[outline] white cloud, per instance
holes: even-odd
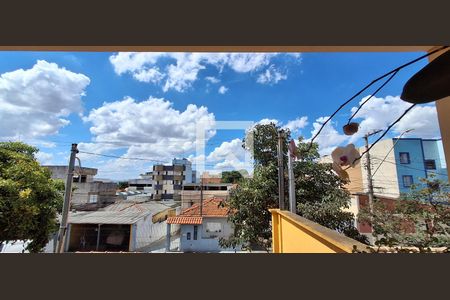
[[[267,68],[265,72],[260,74],[257,80],[258,83],[271,85],[276,84],[280,81],[282,80],[286,80],[287,79],[287,75],[286,74],[282,74],[279,70],[276,69],[274,65],[272,65],[268,68]]]
[[[246,161],[246,152],[242,146],[242,140],[238,138],[228,141],[223,142],[220,146],[215,148],[206,158],[206,163],[214,163],[214,170],[238,170],[245,169],[251,171],[253,167],[251,162]]]
[[[369,131],[380,129],[384,130],[400,116],[411,104],[401,100],[399,96],[388,96],[384,98],[374,97],[367,102],[355,116],[355,121],[360,121],[360,130],[350,139],[353,141],[361,137]],[[421,105],[415,107],[404,116],[391,130],[393,134],[399,134],[408,129],[415,129],[407,135],[425,138],[434,138],[440,136],[436,110],[434,105]],[[369,97],[368,95],[360,101],[360,104]],[[353,107],[350,112],[354,113],[357,107]]]
[[[288,123],[282,127],[287,128],[291,131],[291,133],[295,134],[299,133],[299,130],[304,128],[309,124],[308,122],[308,118],[307,116],[303,116],[294,120],[288,121]]]
[[[90,81],[86,75],[74,73],[61,67],[54,63],[38,60],[36,64],[30,69],[25,70],[21,69],[1,74],[0,79],[0,137],[12,139],[21,138],[36,138],[42,136],[56,134],[63,127],[70,123],[66,117],[73,113],[81,113],[83,107],[81,98],[85,95],[85,88],[89,85]]]
[[[275,123],[273,124],[278,125],[280,124],[280,121],[276,119],[263,118],[263,119],[259,120],[261,121],[256,122],[256,124],[267,125],[271,123]]]
[[[225,94],[229,89],[227,87],[223,86],[221,86],[218,91],[220,94]]]
[[[159,68],[155,67],[153,68],[148,69],[144,70],[141,70],[133,74],[133,77],[139,81],[143,82],[152,83],[158,83],[166,76],[160,72]]]
[[[334,122],[330,121],[325,126],[321,132],[314,141],[314,142],[318,143],[319,147],[319,153],[322,155],[326,155],[331,153],[334,148],[341,145],[349,139],[345,134],[341,134],[336,130]],[[319,117],[313,124],[313,129],[310,136],[314,136],[328,117]]]
[[[40,151],[35,154],[36,159],[38,160],[41,165],[48,165],[52,164],[53,156],[53,154]]]
[[[212,162],[217,161],[223,160],[227,158],[232,159],[243,160],[245,157],[245,151],[243,147],[242,146],[242,140],[238,138],[234,139],[229,142],[226,141],[222,143],[219,147],[217,147],[207,156],[207,160]]]
[[[85,146],[92,149],[96,147],[98,151],[109,151],[113,149],[126,149],[125,157],[140,157],[166,161],[170,161],[173,157],[187,155],[194,150],[197,143],[196,138],[196,127],[198,123],[204,123],[207,130],[206,139],[211,138],[216,132],[211,129],[215,122],[214,114],[208,112],[206,107],[198,107],[192,104],[188,105],[184,111],[175,110],[172,103],[163,99],[152,98],[139,102],[131,98],[126,98],[119,101],[105,103],[99,108],[91,110],[88,116],[82,118],[85,122],[93,124],[90,130],[94,137],[93,143]]]
[[[206,78],[205,76],[205,80],[206,80],[214,84],[218,83],[221,81],[215,77],[211,76],[207,76]]]
[[[283,54],[277,53],[145,53],[121,52],[111,56],[110,61],[118,75],[129,73],[137,80],[143,82],[150,82],[156,84],[161,83],[163,91],[175,90],[179,92],[183,92],[190,88],[194,82],[198,80],[199,72],[209,66],[215,67],[221,72],[225,66],[239,73],[246,73],[258,71],[270,65],[273,58]],[[258,82],[267,83],[275,83],[288,77],[280,73],[273,64],[258,78]],[[209,76],[204,78],[212,83],[218,83],[220,80],[215,77]],[[300,55],[297,53],[290,53],[289,55],[299,61]]]

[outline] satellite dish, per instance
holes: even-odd
[[[417,104],[431,102],[450,96],[450,51],[446,51],[428,64],[408,80],[404,87],[401,95],[401,99],[407,102]]]

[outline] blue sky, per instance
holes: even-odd
[[[243,121],[264,122],[270,119],[294,130],[294,136],[302,135],[309,139],[325,117],[330,115],[341,103],[372,80],[390,70],[419,56],[424,53],[292,53],[288,54],[250,53],[171,53],[91,53],[49,52],[0,52],[0,140],[21,140],[38,146],[41,150],[38,157],[43,164],[66,164],[71,143],[78,143],[81,150],[101,154],[143,158],[149,161],[135,161],[80,154],[84,166],[99,167],[99,176],[103,178],[123,179],[136,177],[150,168],[153,160],[169,161],[174,157],[188,157],[194,161],[201,158],[196,154],[195,127],[197,121],[202,120],[209,124],[219,121]],[[351,143],[361,146],[361,135],[370,130],[385,128],[410,105],[399,99],[404,82],[427,63],[425,59],[403,70],[358,113],[357,121],[361,123],[361,131],[353,137],[344,136],[341,129],[354,108],[382,82],[361,95],[341,111],[317,139],[323,155],[329,153],[334,147]],[[207,167],[217,171],[223,168],[241,168],[244,154],[239,141],[244,135],[244,130],[217,130],[208,134],[205,156]],[[415,108],[392,131],[391,136],[396,136],[406,129],[414,128],[409,137],[439,138],[439,131],[434,103]]]

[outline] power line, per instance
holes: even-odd
[[[388,132],[391,128],[403,118],[410,110],[416,106],[416,104],[414,104],[404,111],[404,112],[400,117],[388,126],[388,127],[378,139],[369,146],[366,150],[362,152],[360,156],[354,160],[352,164],[361,159],[364,154],[370,151],[372,147],[376,145]],[[349,167],[345,168],[348,169],[348,168]]]
[[[398,72],[398,70],[392,74],[384,83],[361,104],[359,106],[357,109],[351,116],[348,120],[348,125],[350,122],[360,110],[368,101],[372,98],[388,83],[393,79]]]
[[[151,159],[145,158],[124,157],[121,156],[109,155],[97,153],[83,151],[79,151],[79,153],[83,153],[85,154],[99,156],[113,158],[128,160],[135,160],[151,162],[165,163],[169,163],[165,161]]]
[[[417,58],[394,69],[375,79],[370,83],[364,87],[354,95],[339,106],[339,108],[334,112],[327,119],[321,126],[316,134],[311,138],[309,148],[305,151],[307,152],[311,149],[313,142],[321,132],[327,123],[344,107],[372,85],[382,79],[394,73],[396,73],[402,69],[414,63],[435,53],[445,49],[450,46],[443,46]]]
[[[424,171],[431,172],[435,174],[448,177],[448,175],[446,174],[439,173],[432,170],[421,169],[408,166],[407,166],[403,164],[398,164],[398,163],[387,160],[385,160],[385,162],[396,165],[400,167],[402,167],[406,168],[420,171]]]

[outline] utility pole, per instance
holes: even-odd
[[[295,214],[296,213],[296,209],[295,188],[295,181],[293,169],[293,161],[295,160],[296,154],[296,146],[294,140],[291,140],[289,144],[288,153],[288,165],[289,187],[289,206],[290,212],[291,212]]]
[[[278,133],[278,175],[279,197],[279,207],[280,211],[285,209],[284,196],[284,169],[283,150],[284,134],[282,130],[281,129]]]
[[[58,240],[57,253],[61,253],[63,251],[63,247],[65,239],[65,233],[66,235],[68,217],[71,197],[72,191],[72,185],[76,154],[78,153],[77,144],[72,144],[67,177],[66,181],[65,190],[65,194],[63,206],[62,217],[58,236]]]
[[[368,151],[369,147],[369,143],[368,140],[369,136],[379,133],[382,130],[378,130],[370,133],[368,133],[364,136],[365,144],[366,155],[367,173],[368,188],[369,208],[371,213],[373,213],[373,209],[374,193],[373,183],[371,171],[371,165],[370,152]]]
[[[203,173],[200,177],[200,216],[202,216],[203,204]]]

